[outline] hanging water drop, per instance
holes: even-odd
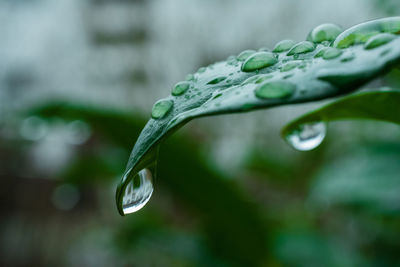
[[[124,215],[128,214],[133,213],[143,208],[150,199],[152,195],[154,189],[152,181],[153,179],[151,171],[146,168],[138,172],[133,178],[127,185],[124,190],[124,193],[122,201],[122,208]]]
[[[315,122],[313,123],[309,123],[301,125],[296,129],[291,132],[285,137],[287,142],[295,149],[301,151],[308,151],[317,148],[323,141],[326,135],[326,124],[323,122]]]
[[[250,72],[258,70],[262,68],[268,67],[273,65],[277,63],[279,61],[278,60],[274,54],[270,52],[259,52],[254,54],[247,58],[247,59],[242,65],[241,70],[244,72]]]

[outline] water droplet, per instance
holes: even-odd
[[[218,93],[211,98],[214,99],[218,98],[222,96],[222,93]]]
[[[186,81],[190,81],[194,80],[194,75],[193,74],[190,74],[186,75],[185,79]]]
[[[220,83],[220,82],[225,80],[227,77],[223,76],[222,77],[218,77],[213,79],[206,84],[216,84]]]
[[[274,46],[273,52],[279,53],[288,51],[289,50],[296,44],[296,42],[292,40],[283,40],[279,42]]]
[[[204,67],[200,67],[202,68],[199,68],[197,72],[200,73],[202,73],[206,71],[206,68]]]
[[[287,54],[287,56],[297,55],[299,54],[308,53],[314,51],[315,47],[315,46],[312,42],[306,41],[302,41],[291,48]]]
[[[122,201],[122,208],[125,215],[135,212],[143,208],[150,199],[152,195],[154,189],[152,181],[153,177],[151,171],[146,168],[138,172],[128,184],[124,190],[124,193]]]
[[[255,71],[275,64],[279,61],[278,60],[274,54],[270,52],[257,52],[250,56],[242,65],[241,70],[244,72],[250,72]]]
[[[307,40],[312,42],[319,43],[326,41],[330,42],[334,40],[343,31],[342,28],[337,25],[333,24],[323,24],[314,28],[309,34],[307,38]]]
[[[324,47],[316,53],[314,57],[314,58],[318,58],[322,57],[324,53],[328,48],[329,47]]]
[[[237,60],[242,61],[246,60],[248,57],[257,52],[253,50],[245,50],[243,51],[237,56]]]
[[[266,82],[258,86],[255,91],[255,95],[259,98],[265,99],[278,98],[287,98],[291,96],[295,91],[296,89],[296,85],[286,81],[277,81],[273,82]]]
[[[388,18],[382,19],[381,27],[383,32],[396,34],[400,34],[400,17],[390,17],[392,18]]]
[[[342,50],[336,48],[330,47],[328,47],[328,48],[324,50],[323,55],[322,54],[323,59],[327,60],[334,59],[340,56],[343,52]]]
[[[190,87],[190,83],[186,81],[183,81],[176,84],[172,91],[172,95],[177,96],[184,94],[189,88]]]
[[[152,115],[151,113],[152,118],[156,119],[160,119],[164,117],[171,109],[173,105],[173,102],[170,100],[161,100],[157,102],[156,102],[153,107],[152,110]]]
[[[320,145],[324,139],[326,135],[326,124],[323,122],[315,122],[313,123],[309,123],[301,125],[286,136],[286,140],[291,146],[297,150],[302,151],[308,151],[314,149]]]
[[[291,61],[286,63],[281,66],[280,71],[282,72],[286,72],[291,70],[297,67],[302,64],[302,61],[298,60],[294,60],[296,61]]]
[[[374,32],[360,33],[353,33],[347,36],[341,40],[337,43],[336,47],[341,48],[347,48],[351,46],[359,44],[363,44],[367,42],[370,38],[380,33],[377,31],[372,31]]]
[[[396,38],[396,35],[389,33],[381,33],[383,34],[379,34],[372,37],[366,42],[364,48],[368,50],[371,49],[376,48],[380,46],[384,45],[390,42]]]

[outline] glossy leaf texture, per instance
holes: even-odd
[[[282,136],[285,137],[297,129],[302,125],[318,122],[326,122],[340,120],[363,119],[384,121],[393,123],[400,124],[400,90],[392,90],[385,88],[380,90],[362,92],[343,97],[322,107],[308,113],[298,118],[291,122],[282,129]]]
[[[329,24],[323,24],[312,30],[306,41],[296,43],[287,40],[279,42],[272,52],[263,49],[259,51],[247,50],[236,56],[230,56],[227,60],[213,64],[205,68],[200,68],[196,73],[188,75],[185,81],[178,83],[167,98],[157,101],[152,110],[152,116],[141,133],[133,149],[124,175],[117,189],[116,198],[119,213],[124,216],[122,203],[126,187],[138,172],[156,162],[159,142],[192,119],[197,117],[247,111],[283,105],[313,101],[349,93],[385,72],[400,61],[400,17],[393,17],[360,24],[340,34],[340,27]],[[372,44],[367,42],[372,38],[376,38]]]

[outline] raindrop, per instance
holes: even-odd
[[[189,88],[190,84],[190,83],[186,81],[183,81],[176,84],[172,91],[172,95],[177,96],[184,94]]]
[[[220,82],[225,80],[227,77],[225,76],[221,76],[223,77],[218,77],[213,79],[206,84],[216,84],[220,83]]]
[[[393,34],[389,33],[381,33],[383,34],[379,34],[372,37],[366,42],[364,48],[368,50],[371,49],[373,49],[386,44],[390,42],[396,38],[397,37]]]
[[[303,124],[299,126],[285,137],[287,142],[295,149],[301,151],[308,151],[317,148],[323,141],[326,135],[326,124],[323,122],[314,122],[312,123]]]
[[[319,53],[315,54],[314,58],[318,58],[322,57],[325,52],[328,48],[329,47],[325,47],[323,48],[319,51],[317,52]]]
[[[328,48],[324,50],[323,55],[322,54],[323,59],[327,60],[334,59],[340,56],[343,52],[342,50],[336,48],[330,47],[328,47]]]
[[[291,96],[295,91],[297,87],[293,84],[289,82],[285,81],[276,81],[274,82],[268,82],[260,84],[255,91],[255,95],[259,98],[266,99],[283,98],[287,98]]]
[[[202,73],[206,71],[206,68],[204,67],[202,67],[198,69],[198,73]]]
[[[241,70],[244,72],[250,72],[255,71],[275,64],[279,61],[278,60],[274,54],[270,52],[259,52],[250,56],[242,65]]]
[[[302,41],[291,48],[289,52],[288,51],[287,56],[297,55],[299,54],[308,53],[314,51],[315,47],[315,46],[312,42],[306,41]]]
[[[173,105],[173,102],[170,100],[160,100],[154,104],[151,115],[153,119],[160,119],[164,117],[171,109]]]
[[[337,25],[333,24],[323,24],[314,28],[309,34],[307,38],[307,40],[312,42],[319,43],[326,41],[330,42],[334,40],[343,31],[342,28]]]
[[[278,42],[272,51],[278,53],[285,52],[291,49],[296,43],[295,41],[291,40],[283,40],[279,42]]]
[[[152,195],[154,189],[152,181],[153,179],[151,171],[146,168],[138,172],[133,178],[127,185],[124,190],[124,193],[122,201],[122,208],[124,215],[128,214],[133,213],[143,208],[150,199]]]
[[[194,80],[194,75],[193,74],[190,74],[186,75],[185,79],[186,81],[190,81]]]
[[[237,57],[237,60],[242,61],[246,60],[247,58],[256,52],[257,51],[251,50],[246,50],[242,51]]]

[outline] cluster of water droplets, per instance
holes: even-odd
[[[337,62],[342,65],[355,59],[355,54],[348,48],[355,45],[362,45],[365,51],[369,51],[389,43],[395,39],[400,32],[400,17],[397,17],[364,23],[344,31],[339,26],[332,24],[322,24],[313,29],[309,34],[306,41],[296,42],[292,40],[279,41],[271,51],[267,48],[262,48],[257,51],[253,50],[246,50],[235,56],[228,57],[226,61],[200,68],[196,73],[187,75],[185,80],[177,83],[172,89],[170,97],[158,101],[154,104],[151,114],[152,119],[166,122],[162,125],[175,125],[167,122],[176,121],[179,114],[202,106],[205,113],[211,107],[210,102],[215,102],[212,108],[217,108],[216,113],[230,105],[235,105],[235,99],[243,100],[241,110],[252,109],[258,102],[283,100],[287,101],[296,96],[296,92],[304,93],[297,83],[290,79],[296,73],[305,72],[309,64],[316,62]],[[149,169],[142,169],[129,183],[125,188],[122,207],[125,214],[136,211],[143,207],[150,198],[153,191],[152,180],[152,175]],[[305,151],[313,149],[322,143],[326,134],[326,124],[322,122],[314,122],[300,125],[285,137],[288,143],[298,150]],[[221,101],[231,97],[234,101],[222,103]],[[247,92],[248,88],[251,92],[253,99]],[[229,94],[231,90],[235,90],[235,94]],[[228,97],[222,97],[226,92]],[[337,86],[333,82],[331,86]]]

